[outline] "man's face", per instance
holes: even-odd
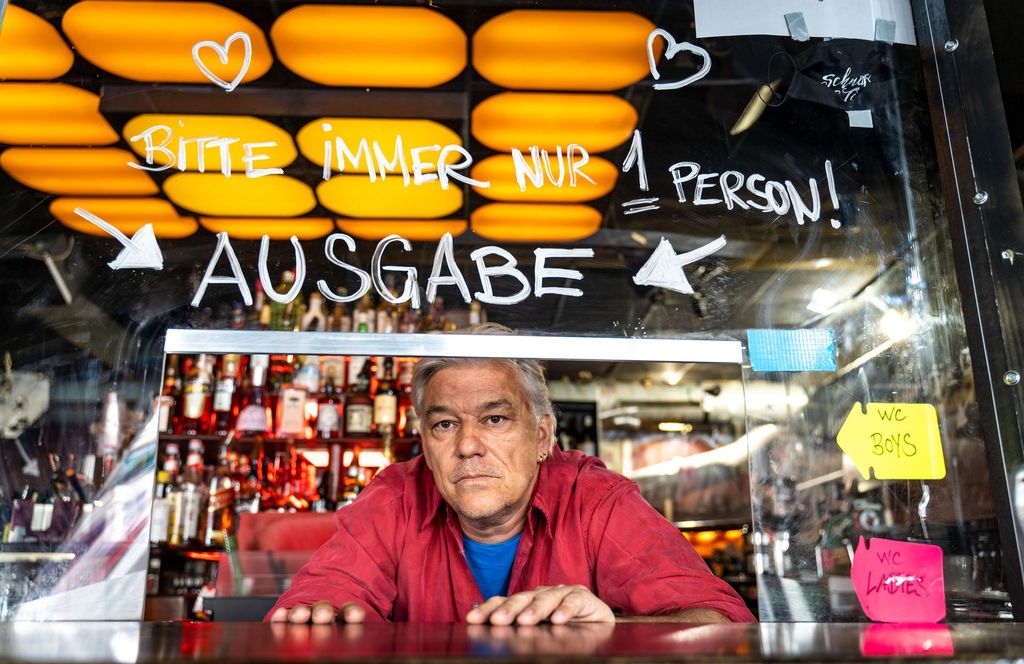
[[[498,525],[528,502],[535,482],[540,454],[548,451],[551,431],[550,417],[544,416],[538,426],[525,395],[510,368],[500,363],[483,361],[444,369],[435,374],[425,386],[423,397],[423,451],[427,465],[433,472],[438,489],[445,500],[461,517],[481,526]]]

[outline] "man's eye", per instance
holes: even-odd
[[[494,425],[500,424],[504,422],[508,419],[504,416],[500,415],[492,415],[487,417],[487,421],[491,424],[496,424]]]
[[[450,430],[454,425],[453,421],[448,420],[444,420],[438,422],[433,425],[433,428],[439,430],[443,431]]]

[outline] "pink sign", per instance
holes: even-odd
[[[866,657],[885,657],[900,656],[939,655],[952,656],[955,652],[949,628],[945,625],[911,624],[876,624],[868,626],[861,638],[861,654]]]
[[[852,566],[851,577],[857,596],[866,615],[872,620],[882,622],[938,622],[946,617],[943,571],[943,557],[941,548],[934,545],[909,543],[878,538],[873,538],[869,546],[861,536]]]

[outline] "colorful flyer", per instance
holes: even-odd
[[[897,623],[921,623],[938,622],[946,617],[943,569],[943,554],[941,548],[934,545],[902,542],[873,537],[868,545],[861,536],[856,550],[851,572],[851,577],[857,596],[867,617],[873,621]]]
[[[940,479],[945,477],[945,466],[936,410],[931,404],[868,403],[865,410],[858,401],[851,409],[837,436],[837,442],[845,454],[851,458],[864,479],[870,479],[869,470],[873,468],[876,479]]]

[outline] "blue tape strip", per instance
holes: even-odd
[[[834,335],[831,329],[803,329],[789,330],[767,329],[752,329],[747,331],[748,348],[752,370],[762,372],[837,371]]]

